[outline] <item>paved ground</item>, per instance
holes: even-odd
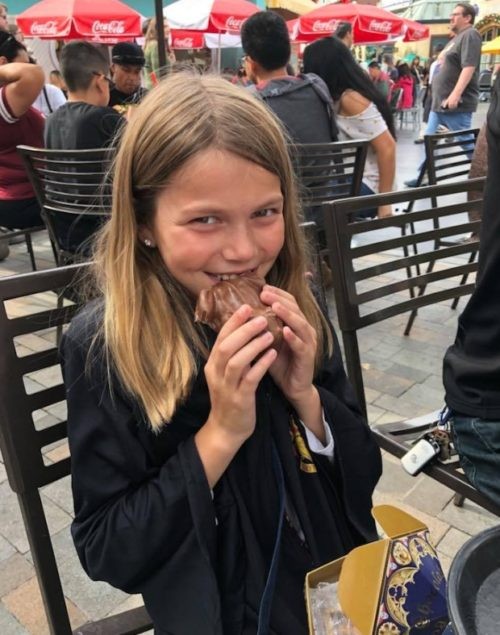
[[[441,368],[443,353],[455,336],[457,314],[446,303],[421,310],[409,338],[403,336],[404,316],[366,329],[359,334],[370,423],[398,420],[409,415],[416,416],[440,407],[443,399]],[[446,570],[458,548],[473,534],[498,522],[495,517],[467,501],[462,509],[453,506],[451,492],[425,476],[414,478],[406,475],[393,457],[384,456],[384,473],[375,493],[375,502],[395,504],[411,512],[428,524]],[[44,635],[48,633],[31,557],[16,500],[8,485],[4,466],[0,461],[0,635]],[[80,567],[69,536],[72,508],[69,481],[45,487],[43,498],[74,628],[89,618],[96,618],[139,604],[140,598],[128,596],[104,584],[89,581]],[[399,133],[398,150],[398,177],[401,183],[415,173],[420,149],[412,143],[414,131],[404,130]],[[11,256],[0,264],[0,276],[30,271],[24,245],[11,246]],[[41,234],[34,239],[40,268],[54,266],[47,235]],[[22,340],[19,351],[43,349],[53,334],[44,333]],[[37,426],[47,425],[63,415],[59,407],[47,412],[38,412]],[[35,390],[38,385],[49,385],[55,378],[50,374],[28,378]],[[47,448],[47,460],[53,460],[67,451],[64,445]],[[55,301],[49,293],[37,300],[42,306]],[[485,110],[483,105],[477,116],[478,123],[484,120]],[[23,311],[21,304],[11,307],[14,312]]]

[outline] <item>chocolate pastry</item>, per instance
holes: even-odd
[[[262,303],[259,296],[266,281],[256,276],[238,277],[220,282],[206,289],[202,290],[199,296],[195,311],[195,321],[206,324],[218,333],[222,327],[240,306],[247,304],[253,308],[253,317],[264,315],[268,322],[268,330],[272,333],[274,340],[271,346],[278,351],[281,344],[283,324],[282,320],[277,317],[270,307]]]

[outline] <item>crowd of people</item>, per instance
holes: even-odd
[[[396,149],[392,94],[400,90],[401,108],[411,108],[425,75],[418,61],[394,66],[392,58],[370,62],[365,71],[349,50],[350,30],[314,42],[305,49],[302,74],[289,70],[291,49],[287,26],[281,17],[270,11],[256,13],[244,23],[241,34],[247,87],[200,73],[172,72],[161,82],[155,24],[151,21],[144,50],[133,42],[114,45],[110,60],[92,43],[77,41],[64,45],[60,70],[47,85],[42,68],[30,61],[25,45],[0,26],[0,226],[25,227],[42,222],[37,201],[15,148],[19,143],[62,150],[116,146],[111,216],[102,228],[83,217],[61,228],[68,251],[93,253],[92,298],[64,335],[61,348],[67,396],[75,517],[71,531],[81,562],[90,577],[143,596],[157,633],[271,633],[302,635],[308,629],[302,589],[306,572],[378,537],[370,511],[372,494],[381,473],[381,454],[346,377],[335,331],[317,302],[306,275],[306,248],[299,224],[300,202],[289,144],[367,138],[369,147],[361,195],[394,190]],[[498,415],[499,357],[484,340],[487,331],[498,345],[498,319],[483,307],[484,299],[499,298],[496,258],[482,254],[485,262],[472,305],[464,312],[457,341],[446,356],[445,373],[448,403],[454,411],[459,448],[474,469],[478,489],[496,466],[492,460],[485,478],[477,460],[479,439]],[[473,21],[466,3],[458,3],[451,20],[457,36],[443,52],[429,119],[448,122],[469,110],[477,69],[472,61]],[[256,276],[264,281],[259,300],[283,322],[281,347],[273,348],[267,320],[243,304],[217,332],[193,320],[195,304],[202,290],[235,278]],[[489,120],[490,168],[497,169],[499,129],[495,106]],[[367,216],[391,217],[392,208],[367,209]],[[58,105],[47,86],[58,83]],[[491,203],[498,188],[496,182],[487,192]],[[498,448],[498,433],[487,439]],[[484,386],[475,380],[487,374]],[[176,65],[168,50],[168,65]]]

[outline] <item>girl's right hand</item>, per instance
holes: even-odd
[[[211,410],[205,426],[217,430],[238,449],[245,440],[253,433],[256,421],[255,394],[259,383],[275,360],[277,355],[276,351],[269,348],[274,338],[267,328],[267,320],[262,316],[249,319],[252,313],[252,308],[244,304],[233,315],[222,328],[211,351],[205,367],[205,373],[211,401]]]

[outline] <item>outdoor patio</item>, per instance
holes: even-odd
[[[422,414],[441,407],[443,403],[441,372],[443,353],[454,339],[459,310],[465,304],[462,299],[456,312],[446,303],[421,309],[409,337],[402,335],[407,316],[400,316],[364,330],[359,335],[370,423],[382,423]],[[385,455],[384,472],[376,490],[375,503],[390,503],[412,513],[428,525],[446,572],[457,550],[469,537],[490,526],[498,524],[497,518],[468,501],[460,508],[454,506],[451,491],[423,475],[413,478],[404,472],[395,458]],[[0,633],[8,635],[46,635],[48,631],[33,565],[16,497],[10,490],[4,466],[0,461]],[[90,581],[82,570],[72,544],[69,530],[72,516],[72,504],[69,478],[44,488],[43,498],[72,622],[74,628],[89,618],[98,618],[141,604],[141,599],[118,591],[105,584]],[[422,150],[412,142],[417,133],[409,128],[398,131],[398,180],[400,184],[415,174]],[[11,245],[11,256],[0,264],[0,276],[7,276],[27,272],[30,268],[25,244]],[[34,235],[35,252],[40,269],[55,266],[47,234]],[[56,333],[41,332],[35,336],[20,338],[18,353],[43,350]],[[64,408],[60,405],[45,411],[39,411],[35,426],[44,427],[64,416]],[[59,378],[58,374],[45,373],[26,379],[31,391],[50,385]],[[68,452],[65,444],[46,448],[46,458],[48,462]],[[38,296],[35,301],[40,310],[55,303],[56,295],[48,293]],[[485,118],[487,104],[481,104],[474,123],[479,126]],[[10,309],[14,315],[26,310],[25,303],[13,302]],[[331,316],[335,316],[333,297],[329,297]]]

